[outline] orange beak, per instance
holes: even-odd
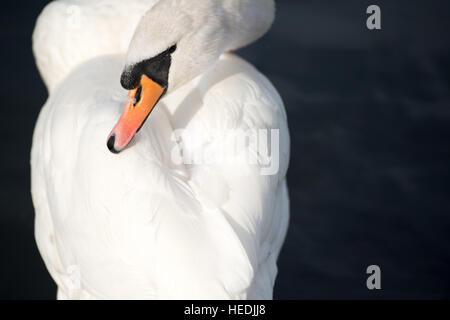
[[[165,88],[144,75],[142,76],[138,87],[129,91],[128,100],[122,113],[118,121],[108,137],[107,146],[110,151],[114,153],[118,153],[126,147],[136,133],[141,127],[165,91]]]

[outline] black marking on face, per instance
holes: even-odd
[[[122,87],[128,90],[131,90],[137,87],[139,84],[141,76],[144,74],[151,79],[163,87],[167,88],[168,84],[168,79],[169,71],[171,63],[171,54],[177,49],[176,44],[165,50],[165,51],[154,57],[140,62],[123,71],[121,78],[121,83]]]
[[[141,97],[142,90],[142,86],[138,86],[140,87],[138,88],[134,97],[134,101],[133,106],[136,106],[139,101],[140,101]]]

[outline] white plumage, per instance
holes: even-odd
[[[38,20],[33,37],[33,46],[38,66],[50,95],[40,114],[34,133],[31,158],[32,172],[32,193],[36,214],[36,241],[48,269],[58,286],[59,299],[271,299],[277,270],[276,262],[288,226],[289,208],[285,177],[289,155],[289,138],[286,116],[281,99],[269,81],[248,63],[224,50],[240,47],[262,35],[270,27],[273,10],[273,1],[248,0],[204,1],[169,0],[163,5],[157,1],[131,0],[79,1],[55,1],[46,7]],[[127,149],[115,155],[106,148],[105,139],[119,116],[127,98],[127,92],[120,85],[120,74],[129,63],[148,58],[171,45],[173,40],[179,43],[169,76],[169,89]],[[279,171],[273,175],[261,175],[262,163],[251,164],[224,142],[234,138],[237,130],[279,129],[280,143]],[[218,152],[219,147],[232,159],[233,163],[183,164],[173,162],[173,154],[182,142],[184,156]],[[214,33],[202,33],[202,41],[196,43],[195,50],[183,43],[184,32],[193,33],[188,43],[196,42],[193,26],[203,26],[215,20]],[[167,2],[192,20],[188,30],[175,19],[167,17]],[[196,135],[195,141],[172,139],[177,128],[185,128],[184,133]],[[67,17],[76,10],[81,23],[66,24]],[[178,39],[171,39],[168,34],[176,34]],[[153,16],[151,24],[146,16]],[[169,29],[165,22],[173,22]],[[155,34],[158,23],[162,26]],[[196,63],[195,54],[201,55]]]

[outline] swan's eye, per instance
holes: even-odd
[[[140,87],[138,88],[134,97],[134,102],[133,106],[136,106],[138,102],[139,102],[141,98],[142,86],[138,86]]]

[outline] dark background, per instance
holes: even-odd
[[[447,0],[359,1],[278,0],[277,19],[271,31],[259,42],[238,52],[268,76],[283,97],[287,109],[292,143],[292,152],[288,179],[291,202],[291,222],[286,242],[279,261],[279,274],[275,289],[275,298],[450,298],[450,82],[450,4]],[[31,50],[31,35],[35,20],[47,1],[2,1],[0,25],[1,59],[0,99],[1,103],[0,124],[1,153],[0,162],[0,299],[55,299],[56,288],[48,274],[36,248],[33,232],[34,214],[30,194],[29,155],[34,122],[48,95],[35,66]],[[369,4],[378,4],[382,11],[382,31],[369,31],[366,27],[366,9]],[[382,290],[369,291],[366,287],[366,267],[372,264],[380,265],[382,274]]]

